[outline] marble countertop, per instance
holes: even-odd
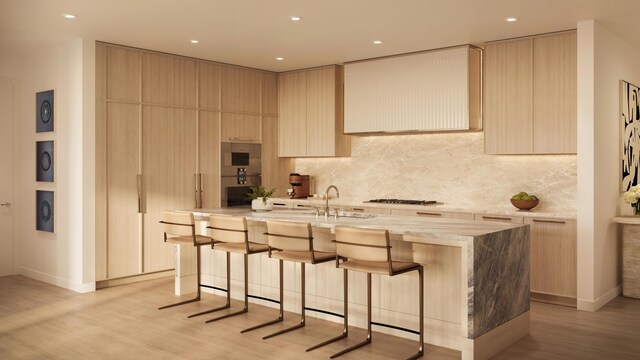
[[[619,217],[614,217],[613,220],[614,223],[624,224],[635,225],[640,225],[640,217],[636,216],[621,216]]]
[[[257,212],[247,209],[219,208],[221,209],[197,209],[189,210],[199,217],[204,217],[210,214],[219,214],[241,216],[245,216],[248,221],[256,221],[263,222],[269,220],[278,220],[302,222],[309,222],[313,227],[332,228],[339,225],[355,226],[365,228],[388,229],[391,234],[396,235],[422,237],[437,237],[445,239],[458,240],[471,240],[475,237],[498,232],[505,230],[526,226],[521,224],[477,221],[456,219],[436,218],[427,218],[411,216],[387,215],[375,215],[369,218],[362,218],[340,217],[336,219],[330,216],[326,220],[323,215],[316,217],[314,211],[278,209],[266,212]]]
[[[538,212],[534,210],[519,210],[515,208],[509,210],[492,208],[479,209],[461,208],[452,207],[445,204],[439,203],[432,205],[418,205],[396,204],[373,203],[358,201],[344,200],[330,197],[330,206],[341,207],[359,207],[380,208],[429,211],[430,210],[446,212],[469,213],[485,215],[492,215],[515,216],[572,220],[576,219],[576,213],[558,213]],[[296,199],[284,198],[271,198],[275,202],[280,202],[309,205],[314,206],[324,206],[325,198],[319,198]]]

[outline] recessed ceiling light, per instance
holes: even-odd
[[[67,19],[76,19],[77,17],[76,15],[70,14],[62,14],[63,17]]]
[[[378,40],[374,40],[373,43],[374,44],[378,45],[383,43],[381,42],[383,41]]]
[[[276,60],[281,61],[285,60],[284,59],[283,57],[276,57]]]
[[[301,17],[297,16],[292,16],[291,15],[290,20],[295,21],[300,21],[301,19]]]
[[[190,43],[194,44],[198,44],[199,42],[199,40],[198,40],[192,39],[194,40],[190,40]]]
[[[510,22],[516,22],[518,19],[514,17],[507,17],[506,19],[505,17],[505,21]]]

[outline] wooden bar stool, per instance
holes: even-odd
[[[242,310],[229,313],[219,317],[207,320],[206,323],[213,322],[248,312],[248,256],[252,254],[256,254],[268,251],[269,248],[267,244],[261,244],[249,241],[246,217],[215,215],[209,215],[210,224],[207,228],[211,231],[210,233],[213,240],[212,247],[215,250],[226,251],[226,271],[227,289],[226,304],[220,307],[190,315],[192,317],[210,313],[230,308],[231,304],[230,253],[238,253],[243,254],[244,270],[244,302]]]
[[[281,221],[267,221],[267,233],[269,248],[269,256],[279,260],[279,298],[280,302],[279,315],[277,319],[241,331],[246,332],[283,321],[284,317],[283,285],[283,261],[289,261],[296,262],[301,264],[301,315],[299,323],[291,327],[286,328],[271,334],[264,336],[263,339],[267,339],[279,335],[301,328],[305,326],[305,264],[317,264],[334,260],[336,256],[335,252],[318,251],[314,249],[312,231],[310,224]],[[330,340],[309,349],[310,350],[340,339],[346,337],[346,333],[344,335]]]
[[[377,274],[393,276],[416,270],[419,275],[419,348],[418,353],[407,359],[417,359],[423,356],[424,330],[424,324],[423,266],[417,263],[392,261],[389,234],[388,230],[369,229],[344,226],[335,226],[336,238],[336,266],[343,269],[363,272],[367,273],[367,338],[363,341],[339,352],[330,357],[334,358],[371,343],[372,338],[371,325],[371,274]]]
[[[201,263],[200,256],[201,252],[200,247],[212,244],[212,238],[205,236],[195,234],[195,224],[194,215],[188,212],[162,211],[160,224],[162,224],[161,228],[164,233],[164,241],[170,243],[177,245],[192,245],[196,248],[197,254],[197,293],[195,298],[164,306],[158,308],[164,309],[193,302],[201,300]]]

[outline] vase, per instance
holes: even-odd
[[[640,201],[637,202],[632,204],[631,205],[634,210],[634,215],[636,216],[640,216]]]
[[[266,205],[264,201],[263,203],[263,199],[264,198],[260,197],[253,200],[252,201],[251,205],[253,210],[258,212],[265,211],[271,211],[273,208],[273,204],[268,198],[266,201]]]

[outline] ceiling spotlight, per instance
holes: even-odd
[[[285,60],[284,59],[283,57],[276,57],[276,60],[281,61]]]
[[[374,44],[378,45],[383,43],[381,42],[383,41],[378,40],[374,40],[373,43]]]
[[[190,43],[194,44],[198,44],[199,42],[199,40],[198,40],[192,39],[194,40],[190,40]]]
[[[518,19],[514,17],[507,17],[506,19],[505,17],[505,21],[510,22],[516,22]]]
[[[67,19],[76,19],[77,17],[76,15],[70,14],[62,14],[63,17]]]
[[[291,15],[290,20],[295,21],[300,21],[301,19],[301,17],[297,16],[292,16]]]

